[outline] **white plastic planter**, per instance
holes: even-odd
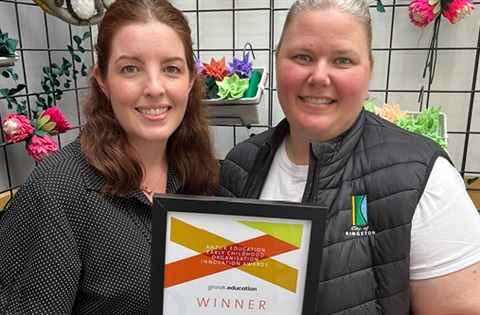
[[[252,69],[260,72],[261,76],[257,91],[255,96],[250,98],[243,98],[235,100],[219,99],[208,99],[204,100],[207,105],[207,116],[210,117],[213,125],[246,125],[258,123],[260,122],[260,109],[261,99],[265,90],[265,85],[268,78],[268,74],[265,67],[255,67]]]

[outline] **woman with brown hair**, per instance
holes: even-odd
[[[182,13],[165,0],[116,0],[108,9],[101,23],[95,48],[98,58],[93,70],[90,93],[84,109],[85,124],[78,139],[42,161],[23,185],[0,221],[0,253],[2,264],[0,271],[0,314],[148,314],[149,297],[152,200],[154,193],[212,195],[217,188],[218,165],[213,153],[203,100],[203,82],[197,76],[189,25]]]

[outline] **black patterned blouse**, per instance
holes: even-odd
[[[72,314],[123,314],[148,314],[149,298],[151,227],[152,205],[140,189],[127,198],[107,197],[98,194],[103,182],[101,174],[84,160],[77,139],[39,164],[16,195],[0,220],[0,314],[36,314],[49,315]],[[169,167],[167,193],[176,193],[180,191],[181,181],[178,174]]]

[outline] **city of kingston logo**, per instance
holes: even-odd
[[[353,237],[374,235],[376,231],[371,231],[369,228],[369,221],[367,205],[367,195],[357,195],[352,197],[351,224],[350,230],[344,232],[346,236],[353,236]]]
[[[366,195],[361,195],[359,196],[352,196],[352,226],[364,226],[368,225],[367,203]]]

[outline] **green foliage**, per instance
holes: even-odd
[[[72,87],[72,82],[76,81],[79,75],[86,77],[88,69],[80,56],[86,51],[82,45],[84,41],[91,36],[91,32],[85,32],[82,37],[76,35],[72,37],[77,48],[67,45],[71,60],[62,57],[62,64],[53,63],[49,66],[43,67],[42,70],[44,77],[40,83],[42,91],[33,93],[36,97],[36,102],[37,108],[31,111],[34,119],[37,119],[43,110],[50,108],[56,105],[57,101],[61,100],[64,93],[64,89],[68,89]],[[15,106],[17,114],[21,114],[30,117],[27,106],[26,100],[17,101],[16,96],[27,87],[25,84],[18,84],[18,75],[14,72],[12,68],[7,68],[0,74],[5,78],[11,78],[15,83],[16,87],[11,89],[0,89],[0,95],[4,97],[7,103],[7,108],[11,111]],[[81,70],[74,68],[76,62]]]

